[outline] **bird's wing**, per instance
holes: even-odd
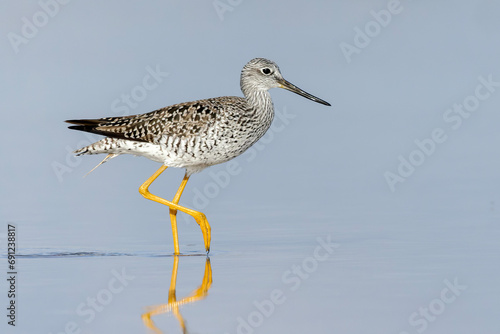
[[[225,97],[221,98],[208,99],[173,105],[144,114],[119,117],[110,117],[98,119],[66,120],[67,123],[76,124],[68,128],[72,129],[89,132],[116,138],[146,142],[157,143],[163,135],[190,138],[191,137],[203,135],[212,127],[227,107],[228,103],[233,103],[241,104],[244,100],[238,97]]]

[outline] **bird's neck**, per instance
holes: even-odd
[[[256,90],[249,92],[243,92],[249,105],[255,112],[259,114],[264,113],[273,113],[273,103],[270,95],[267,90]]]

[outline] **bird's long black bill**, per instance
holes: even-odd
[[[291,83],[284,79],[280,80],[281,88],[283,88],[302,96],[313,101],[327,106],[331,106],[331,104],[323,100],[304,91]]]

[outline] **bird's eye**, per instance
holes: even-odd
[[[272,71],[268,68],[264,68],[261,70],[263,74],[267,75],[271,74]]]

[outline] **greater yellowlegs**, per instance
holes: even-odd
[[[179,249],[176,216],[178,210],[192,216],[201,227],[206,251],[210,250],[211,230],[205,215],[201,212],[178,205],[182,193],[190,176],[210,166],[226,162],[240,155],[262,137],[270,127],[274,116],[273,102],[268,91],[271,88],[284,88],[318,103],[329,106],[329,103],[302,90],[284,79],[277,65],[272,61],[262,58],[255,58],[247,63],[242,69],[240,83],[244,98],[227,96],[177,104],[140,115],[94,119],[71,120],[65,121],[76,125],[68,127],[71,129],[90,132],[106,136],[105,138],[74,152],[79,155],[107,153],[102,163],[121,154],[131,154],[141,156],[162,163],[161,167],[139,187],[139,192],[146,198],[168,206],[172,225],[175,254],[179,254]],[[172,201],[166,200],[150,193],[148,189],[151,184],[168,166],[186,168],[186,173]]]

